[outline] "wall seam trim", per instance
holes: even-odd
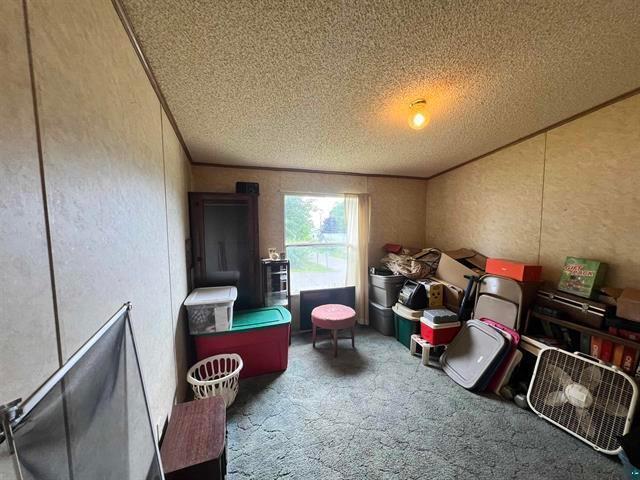
[[[165,151],[163,109],[161,103],[160,106],[160,126],[161,142],[162,158],[163,180],[164,205],[165,211],[165,230],[167,242],[167,255],[169,294],[169,304],[170,308],[169,317],[171,325],[171,335],[174,340],[173,343],[174,365],[176,382],[176,390],[173,396],[174,402],[178,391],[178,382],[180,381],[178,367],[177,344],[176,346],[174,333],[177,326],[177,319],[174,319],[174,304],[172,288],[171,257],[171,252],[169,226],[169,220],[167,194],[167,183],[166,166]],[[159,439],[161,432],[157,432]]]
[[[62,329],[60,324],[58,304],[53,257],[53,253],[46,185],[43,152],[37,95],[36,83],[31,40],[31,35],[28,15],[27,0],[22,0],[25,29],[25,34],[32,99],[37,151],[43,206],[43,212],[49,269],[52,297],[52,303],[54,322],[56,337],[56,344],[59,367],[63,367],[64,359],[62,345]]]
[[[51,233],[47,195],[43,152],[36,84],[28,11],[27,0],[22,1],[29,74],[30,79],[36,141],[43,207],[43,212],[51,288],[53,314],[56,339],[56,344],[59,368],[63,367],[64,359],[62,345],[62,328],[60,323],[54,265]],[[72,462],[69,419],[67,403],[63,396],[63,413],[68,473],[71,480],[75,478]],[[64,385],[62,385],[64,395]]]
[[[543,161],[542,170],[541,193],[540,216],[539,234],[538,243],[538,264],[541,264],[541,250],[542,240],[543,222],[544,200],[545,181],[546,171],[547,142],[548,132],[544,132],[544,140]]]

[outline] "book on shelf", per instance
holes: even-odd
[[[640,333],[621,328],[613,327],[609,327],[608,332],[613,335],[633,341],[640,342]]]
[[[605,317],[605,325],[608,327],[612,327],[622,329],[638,334],[640,333],[640,322],[637,322],[616,317]]]
[[[640,351],[636,348],[615,343],[615,341],[593,336],[592,335],[589,354],[593,357],[614,365],[620,368],[628,374],[633,374],[639,366]],[[609,327],[608,334],[615,335],[627,339],[637,341],[634,337],[635,332],[621,332],[619,328]],[[581,336],[581,345],[583,345],[583,340]]]
[[[591,338],[591,344],[590,355],[595,358],[600,359],[601,357],[602,344],[603,340],[601,337],[593,336]]]
[[[612,341],[607,339],[603,339],[601,345],[600,355],[600,359],[608,363],[612,363],[614,345]]]
[[[591,335],[588,334],[583,332],[580,335],[580,352],[589,355],[591,352]]]
[[[625,346],[620,344],[615,344],[613,348],[613,354],[611,362],[614,365],[621,368],[622,367],[622,363]]]
[[[633,374],[637,366],[639,369],[640,367],[639,361],[640,353],[638,350],[631,347],[625,346],[623,353],[621,368],[628,374]]]
[[[628,346],[617,343],[613,339],[601,337],[582,332],[577,336],[571,336],[568,329],[546,320],[540,319],[543,335],[523,335],[521,339],[521,348],[538,356],[541,349],[548,347],[555,347],[573,351],[578,350],[593,357],[618,367],[628,374],[640,377],[640,347]],[[621,338],[640,343],[640,324],[630,325],[630,323],[616,318],[606,318],[607,329],[602,332]]]

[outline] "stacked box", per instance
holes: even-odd
[[[590,298],[594,297],[603,282],[606,271],[606,264],[602,262],[595,260],[573,257],[567,257],[563,269],[557,289],[562,291],[586,298]]]

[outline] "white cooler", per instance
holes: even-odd
[[[210,287],[194,289],[187,298],[184,303],[188,314],[189,330],[192,335],[230,330],[232,326],[233,316],[233,305],[237,297],[237,288],[233,286],[221,286],[219,287]]]

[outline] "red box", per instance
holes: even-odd
[[[239,312],[234,315],[232,330],[225,332],[217,332],[208,334],[194,335],[197,360],[199,361],[211,356],[224,353],[238,353],[243,361],[243,368],[240,373],[240,378],[244,378],[287,370],[288,363],[288,352],[290,332],[290,313],[282,307],[268,307],[261,309]]]
[[[460,330],[461,326],[461,322],[455,322],[439,324],[434,324],[424,317],[420,319],[420,329],[421,337],[432,345],[444,345],[450,343]]]
[[[538,282],[541,280],[542,266],[526,264],[519,262],[503,259],[488,258],[486,264],[486,273],[489,274],[499,275],[523,282]]]

